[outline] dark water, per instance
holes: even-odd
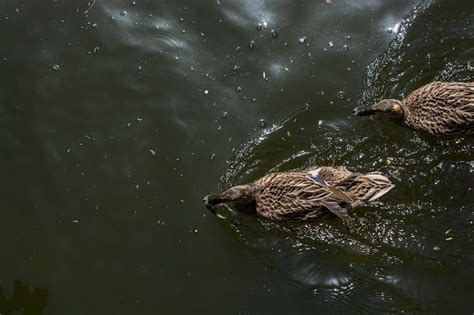
[[[423,312],[471,314],[474,310],[473,189],[474,185],[473,138],[436,138],[387,122],[350,116],[353,107],[387,97],[399,97],[432,80],[474,80],[474,1],[337,1],[225,1],[104,1],[57,1],[0,1],[0,67],[1,195],[0,244],[2,261],[0,275],[0,313],[5,314],[14,310],[50,314],[177,314],[181,313],[236,314],[278,314]],[[278,224],[243,216],[239,218],[246,226],[233,226],[212,217],[202,205],[202,195],[235,184],[251,181],[272,170],[287,170],[332,163],[362,171],[383,170],[397,186],[377,204],[358,208],[353,215],[355,223],[349,228],[334,220],[304,224]]]

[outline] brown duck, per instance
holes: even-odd
[[[474,82],[460,83],[462,82],[434,82],[423,86],[412,92],[408,97],[401,101],[393,99],[385,99],[373,105],[354,109],[354,114],[361,116],[376,114],[393,119],[402,121],[406,126],[426,131],[432,134],[444,134],[448,135],[467,134],[474,134]]]
[[[227,204],[244,213],[255,214],[261,217],[276,221],[289,220],[303,221],[316,219],[331,213],[346,222],[350,219],[347,210],[357,206],[362,203],[376,200],[391,190],[394,186],[387,178],[378,172],[371,172],[366,174],[349,172],[345,167],[321,167],[305,172],[289,172],[271,173],[250,184],[235,186],[221,193],[213,194],[204,197],[204,204],[216,215],[216,207],[221,204]]]

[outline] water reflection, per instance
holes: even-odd
[[[29,286],[21,281],[15,280],[14,292],[12,296],[8,298],[8,295],[2,287],[0,287],[0,314],[7,315],[22,311],[24,315],[39,315],[43,313],[48,301],[48,289],[35,288],[30,292]],[[7,293],[9,290],[6,290]]]
[[[472,224],[472,214],[465,208],[473,205],[473,199],[466,196],[474,185],[472,174],[472,153],[474,149],[472,138],[434,138],[385,122],[371,124],[333,117],[327,117],[310,130],[311,116],[320,115],[320,109],[307,108],[303,113],[296,113],[276,126],[267,129],[257,138],[242,146],[230,163],[228,171],[222,178],[222,187],[253,181],[269,171],[301,170],[313,165],[345,165],[352,169],[365,171],[376,169],[388,174],[396,181],[396,188],[390,195],[371,206],[355,210],[355,225],[344,227],[334,221],[295,226],[257,220],[236,231],[242,243],[274,268],[299,285],[308,288],[323,301],[346,307],[364,291],[364,299],[374,302],[372,311],[402,310],[413,311],[423,310],[426,304],[434,304],[445,291],[445,282],[460,276],[454,270],[463,258],[450,247],[450,229],[467,232]],[[385,52],[368,66],[365,86],[358,101],[365,104],[387,97],[399,98],[425,83],[435,80],[448,80],[469,81],[474,79],[474,72],[471,66],[472,48],[467,46],[473,37],[472,12],[463,7],[455,7],[447,1],[425,2],[415,8],[401,23],[387,16],[381,27],[398,33]],[[472,231],[456,237],[458,248],[472,238]],[[456,18],[446,18],[447,12]]]

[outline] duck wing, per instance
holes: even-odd
[[[339,190],[334,189],[323,180],[319,178],[310,178],[307,173],[301,172],[278,173],[270,174],[254,183],[259,188],[255,195],[257,213],[264,217],[275,220],[309,220],[317,218],[325,214],[324,208],[334,213],[340,217],[344,217],[344,209],[337,208],[337,204],[349,199],[345,194],[341,193],[340,199],[338,197]],[[327,202],[334,202],[330,204],[326,205]]]
[[[439,133],[452,134],[464,133],[469,134],[474,133],[474,82],[433,82],[422,87],[411,93],[403,102],[404,105],[407,110],[406,123],[411,126],[416,128],[423,129],[433,134]]]
[[[375,200],[381,197],[387,193],[395,187],[387,177],[378,172],[370,172],[366,174],[355,174],[349,178],[346,179],[342,182],[338,183],[338,186],[345,186],[349,195],[353,196],[353,198],[359,201],[365,201],[370,202]]]
[[[323,188],[331,193],[330,197],[349,203],[351,203],[353,200],[350,196],[345,193],[340,189],[336,187],[332,186],[329,185],[325,180],[320,177],[313,175],[309,174],[308,177],[310,179],[316,184]]]

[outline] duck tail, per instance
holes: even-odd
[[[375,200],[381,197],[387,193],[396,186],[385,176],[378,172],[371,172],[366,174],[361,175],[356,179],[361,183],[360,188],[358,192],[356,191],[356,195],[359,195],[357,199],[370,202]]]

